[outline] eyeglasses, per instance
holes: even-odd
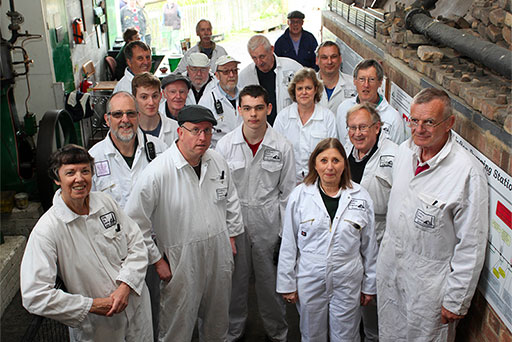
[[[199,72],[203,73],[207,73],[209,70],[209,68],[207,67],[189,67],[189,71],[195,73],[199,73]]]
[[[229,69],[223,70],[217,69],[217,72],[219,72],[223,74],[225,76],[230,75],[228,74],[233,73],[234,75],[238,74],[239,68],[235,68],[237,69]]]
[[[126,114],[128,118],[136,118],[138,114],[138,112],[132,110],[124,111],[118,110],[120,111],[114,111],[106,113],[116,119],[120,119]]]
[[[408,124],[410,128],[416,128],[420,126],[420,125],[427,129],[431,129],[436,127],[438,126],[450,118],[452,116],[450,116],[437,123],[436,124],[434,119],[420,120],[415,118],[411,118]]]
[[[251,106],[245,105],[241,107],[241,111],[246,113],[250,112],[254,109],[257,112],[261,112],[265,110],[266,108],[266,106],[265,105],[261,105]]]
[[[378,82],[378,79],[373,77],[365,78],[367,77],[360,77],[356,78],[356,81],[363,84],[367,82],[367,81],[371,84]]]
[[[370,125],[365,125],[365,124],[357,126],[347,126],[348,130],[351,132],[355,132],[359,129],[360,132],[367,132],[369,129],[370,128],[376,124],[378,122],[375,122]]]
[[[183,125],[181,127],[185,129],[195,136],[199,136],[202,132],[203,133],[207,136],[208,136],[212,135],[213,131],[213,129],[209,127],[204,129],[200,129],[196,127],[191,129],[189,129]]]

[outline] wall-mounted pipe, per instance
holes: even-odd
[[[456,50],[462,54],[479,62],[509,79],[512,79],[512,52],[495,44],[478,38],[472,35],[446,25],[441,23],[427,15],[425,11],[419,8],[413,8],[406,13],[405,21],[407,28],[424,35],[436,42],[443,44]]]

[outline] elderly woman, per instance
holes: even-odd
[[[312,341],[359,341],[360,305],[367,305],[376,292],[375,271],[377,249],[374,227],[373,203],[367,191],[356,183],[351,182],[347,158],[343,147],[337,139],[329,138],[322,141],[316,146],[308,161],[309,172],[303,183],[296,187],[289,198],[284,219],[282,242],[279,257],[277,283],[277,290],[289,304],[299,302],[300,328],[303,342]]]
[[[29,238],[21,266],[21,289],[23,305],[29,312],[57,320],[71,327],[71,341],[153,341],[149,295],[144,279],[147,265],[147,252],[140,229],[120,208],[114,200],[102,193],[90,193],[93,170],[93,159],[84,148],[74,145],[67,145],[50,156],[50,176],[60,188],[54,195],[53,205],[38,221]],[[63,280],[66,291],[54,288],[57,275]]]
[[[279,112],[273,126],[277,131],[285,136],[292,144],[294,148],[296,164],[296,177],[297,183],[301,183],[307,172],[307,164],[309,156],[315,147],[322,139],[330,137],[337,138],[335,118],[333,113],[328,109],[317,104],[320,100],[323,90],[322,82],[317,79],[315,71],[309,68],[304,68],[297,72],[288,87],[289,94],[294,103]]]

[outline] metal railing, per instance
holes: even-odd
[[[329,6],[331,11],[339,15],[345,19],[350,23],[358,27],[374,38],[376,37],[376,25],[380,22],[384,22],[384,20],[360,8],[343,3],[341,0],[330,0]]]

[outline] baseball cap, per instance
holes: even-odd
[[[239,64],[242,63],[231,56],[227,55],[223,55],[217,59],[215,63],[216,65],[216,71],[218,68],[218,66],[221,66],[231,62],[235,62]]]

